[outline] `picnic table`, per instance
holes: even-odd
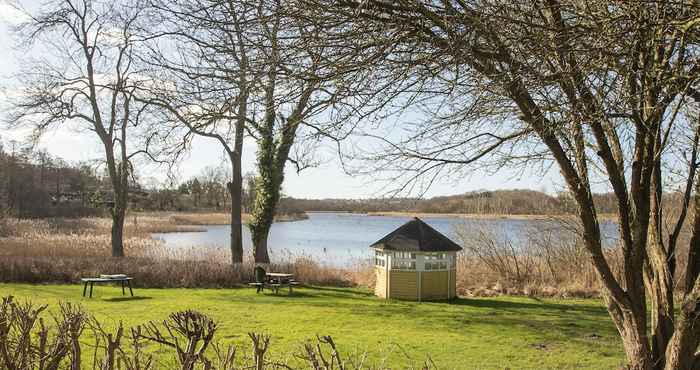
[[[294,280],[294,275],[289,273],[279,273],[272,272],[268,273],[265,273],[265,278],[263,282],[250,283],[250,285],[254,285],[259,288],[258,292],[259,292],[266,287],[272,290],[276,295],[279,291],[279,288],[286,287],[289,289],[289,294],[293,293],[293,286],[298,285],[300,283]]]
[[[129,286],[128,287],[131,295],[133,298],[133,291],[130,283],[132,279],[131,277],[101,278],[81,278],[81,282],[82,282],[84,286],[83,293],[83,297],[86,296],[88,284],[90,287],[89,297],[92,298],[93,288],[95,283],[99,283],[120,282],[122,290],[122,294],[125,295],[125,287]]]

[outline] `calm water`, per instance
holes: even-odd
[[[410,217],[380,216],[340,213],[308,213],[309,219],[300,221],[275,223],[272,227],[268,241],[271,259],[282,259],[289,255],[307,255],[330,264],[343,265],[359,259],[369,259],[371,250],[368,246],[404,223],[410,220]],[[425,217],[424,221],[460,244],[457,230],[474,231],[485,229],[490,231],[499,238],[507,238],[517,244],[533,229],[548,227],[547,221],[506,219],[492,219],[484,220],[441,217]],[[229,248],[230,227],[225,225],[206,226],[206,232],[158,233],[152,237],[163,240],[169,248]],[[244,226],[243,231],[244,251],[251,254],[251,242],[249,230]],[[602,224],[604,233],[611,238],[615,237],[616,232],[614,223],[608,222]]]

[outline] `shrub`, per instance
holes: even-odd
[[[168,368],[187,370],[287,369],[346,370],[372,368],[381,369],[385,366],[372,367],[366,365],[366,353],[349,356],[342,355],[331,336],[321,336],[303,343],[299,352],[283,356],[284,360],[273,359],[269,357],[270,336],[258,333],[248,333],[251,345],[250,354],[246,355],[244,350],[233,345],[225,346],[215,340],[217,325],[215,321],[200,312],[189,310],[172,313],[162,322],[149,322],[126,330],[120,322],[114,330],[108,330],[96,319],[84,311],[80,306],[62,303],[58,314],[53,316],[54,326],[45,325],[42,315],[48,306],[37,306],[29,302],[19,303],[9,296],[2,298],[0,305],[0,369],[23,369],[52,370],[68,368],[72,369],[129,370],[154,370],[159,361],[169,363]],[[427,370],[436,367],[429,359],[420,367]],[[159,351],[148,351],[151,346],[156,346]],[[413,365],[409,363],[402,368],[412,369]]]

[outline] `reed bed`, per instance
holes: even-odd
[[[178,225],[228,225],[230,222],[230,214],[223,212],[207,212],[169,213],[154,213],[146,214],[161,220],[164,217],[168,218],[170,223]],[[286,214],[275,215],[275,222],[297,221],[309,218],[304,212],[300,213]],[[250,214],[242,214],[242,222],[246,222],[250,219]]]
[[[201,230],[197,226],[177,224],[167,215],[131,215],[125,225],[125,258],[110,258],[110,220],[101,218],[25,220],[4,219],[0,238],[0,282],[58,283],[76,282],[82,277],[114,273],[124,273],[134,277],[136,286],[161,287],[233,287],[252,281],[254,264],[252,256],[246,256],[244,263],[234,268],[230,263],[230,251],[222,248],[198,247],[171,249],[164,246],[162,242],[151,238],[151,233]],[[355,286],[357,277],[362,275],[360,267],[344,268],[323,265],[306,256],[287,253],[283,261],[271,264],[270,269],[277,271],[294,273],[297,279],[305,283],[342,286]]]
[[[230,250],[223,248],[195,246],[187,248],[166,248],[161,241],[150,238],[152,233],[200,230],[186,214],[183,219],[169,213],[130,214],[125,225],[125,258],[110,258],[110,219],[100,218],[24,220],[12,219],[0,220],[0,282],[58,283],[75,282],[82,277],[113,273],[125,273],[134,277],[137,286],[158,287],[234,287],[251,281],[254,264],[251,254],[245,257],[244,263],[234,268],[230,263]],[[571,230],[564,227],[540,227],[524,237],[525,248],[516,246],[513,241],[497,237],[492,230],[457,229],[458,243],[466,249],[457,256],[457,287],[459,295],[474,296],[516,295],[570,297],[595,297],[600,295],[600,286],[580,239]],[[375,278],[374,268],[369,261],[358,259],[349,265],[337,266],[319,263],[311,256],[284,251],[272,257],[275,262],[267,268],[276,271],[294,273],[297,279],[308,284],[374,287]],[[614,268],[618,265],[619,251],[614,247],[605,251]],[[203,223],[212,221],[205,214],[198,214]]]
[[[459,294],[477,296],[516,295],[569,298],[591,298],[600,296],[602,288],[576,225],[569,220],[551,219],[539,223],[520,235],[517,242],[505,236],[498,230],[463,228],[457,230],[460,243],[465,248],[464,252],[458,255],[457,266],[457,286]],[[607,258],[613,268],[613,272],[619,274],[621,263],[620,247],[611,244],[604,249]]]
[[[190,225],[228,225],[230,222],[230,213],[201,212],[203,213],[190,212],[190,213],[165,214],[166,217],[169,217],[170,222],[175,224]],[[242,217],[244,222],[250,217],[245,213]]]

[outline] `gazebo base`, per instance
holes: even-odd
[[[456,297],[456,270],[428,271],[387,270],[382,268],[377,268],[376,271],[377,280],[375,288],[375,295],[381,298],[411,300],[422,301],[451,299]]]

